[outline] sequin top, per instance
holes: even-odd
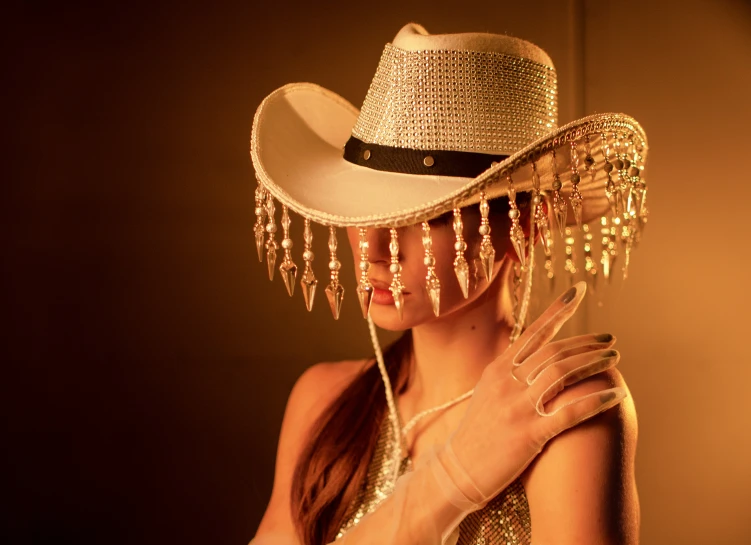
[[[517,479],[483,508],[467,516],[460,525],[457,545],[529,545],[531,541],[531,525],[528,502],[522,483]],[[362,518],[373,510],[392,493],[394,485],[389,478],[389,462],[392,458],[394,445],[392,428],[385,417],[365,481],[352,505],[338,534],[337,538],[359,523]],[[410,470],[411,462],[409,458],[405,458],[400,469],[400,474]]]

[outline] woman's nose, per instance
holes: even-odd
[[[390,233],[389,229],[381,228],[367,228],[366,240],[368,243],[368,259],[370,263],[390,263],[390,252],[389,247],[390,237]]]

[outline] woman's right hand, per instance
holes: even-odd
[[[627,394],[623,388],[604,389],[570,401],[551,413],[545,412],[545,405],[566,387],[616,365],[619,358],[618,352],[610,348],[614,342],[612,335],[586,335],[550,342],[564,323],[573,315],[585,294],[586,284],[581,281],[560,297],[499,357],[488,365],[476,387],[466,413],[457,429],[438,455],[444,468],[461,492],[473,503],[481,505],[499,493],[524,471],[551,438],[589,418],[618,404]]]

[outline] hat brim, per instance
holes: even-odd
[[[570,187],[570,141],[579,140],[588,135],[592,155],[600,157],[600,134],[605,133],[631,135],[642,148],[640,155],[646,157],[646,137],[640,125],[630,117],[620,114],[598,114],[575,121],[551,132],[474,178],[405,174],[375,170],[348,162],[343,157],[343,150],[359,114],[359,110],[337,94],[315,84],[295,83],[279,88],[266,97],[256,111],[251,138],[251,156],[257,177],[272,196],[292,210],[318,223],[340,227],[395,227],[412,224],[438,216],[449,210],[478,202],[481,188],[491,198],[506,196],[508,187],[506,176],[511,175],[518,192],[532,191],[532,161],[536,162],[542,190],[552,189],[552,160],[544,160],[555,148],[559,175],[565,189]],[[579,189],[583,197],[584,222],[596,219],[608,209],[608,202],[604,191],[608,174],[596,164],[587,173],[581,165]]]

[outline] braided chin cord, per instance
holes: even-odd
[[[372,343],[375,353],[378,367],[384,384],[389,415],[396,444],[394,451],[392,481],[396,482],[398,475],[401,462],[402,448],[402,439],[401,428],[394,398],[391,382],[386,369],[383,355],[376,329],[371,317],[368,315],[367,319]]]
[[[513,344],[519,337],[524,330],[524,324],[525,324],[531,298],[532,284],[534,269],[534,261],[535,257],[534,248],[534,224],[531,229],[528,262],[526,268],[526,272],[522,294],[521,303],[518,315],[515,318],[515,322],[509,338],[509,344]]]

